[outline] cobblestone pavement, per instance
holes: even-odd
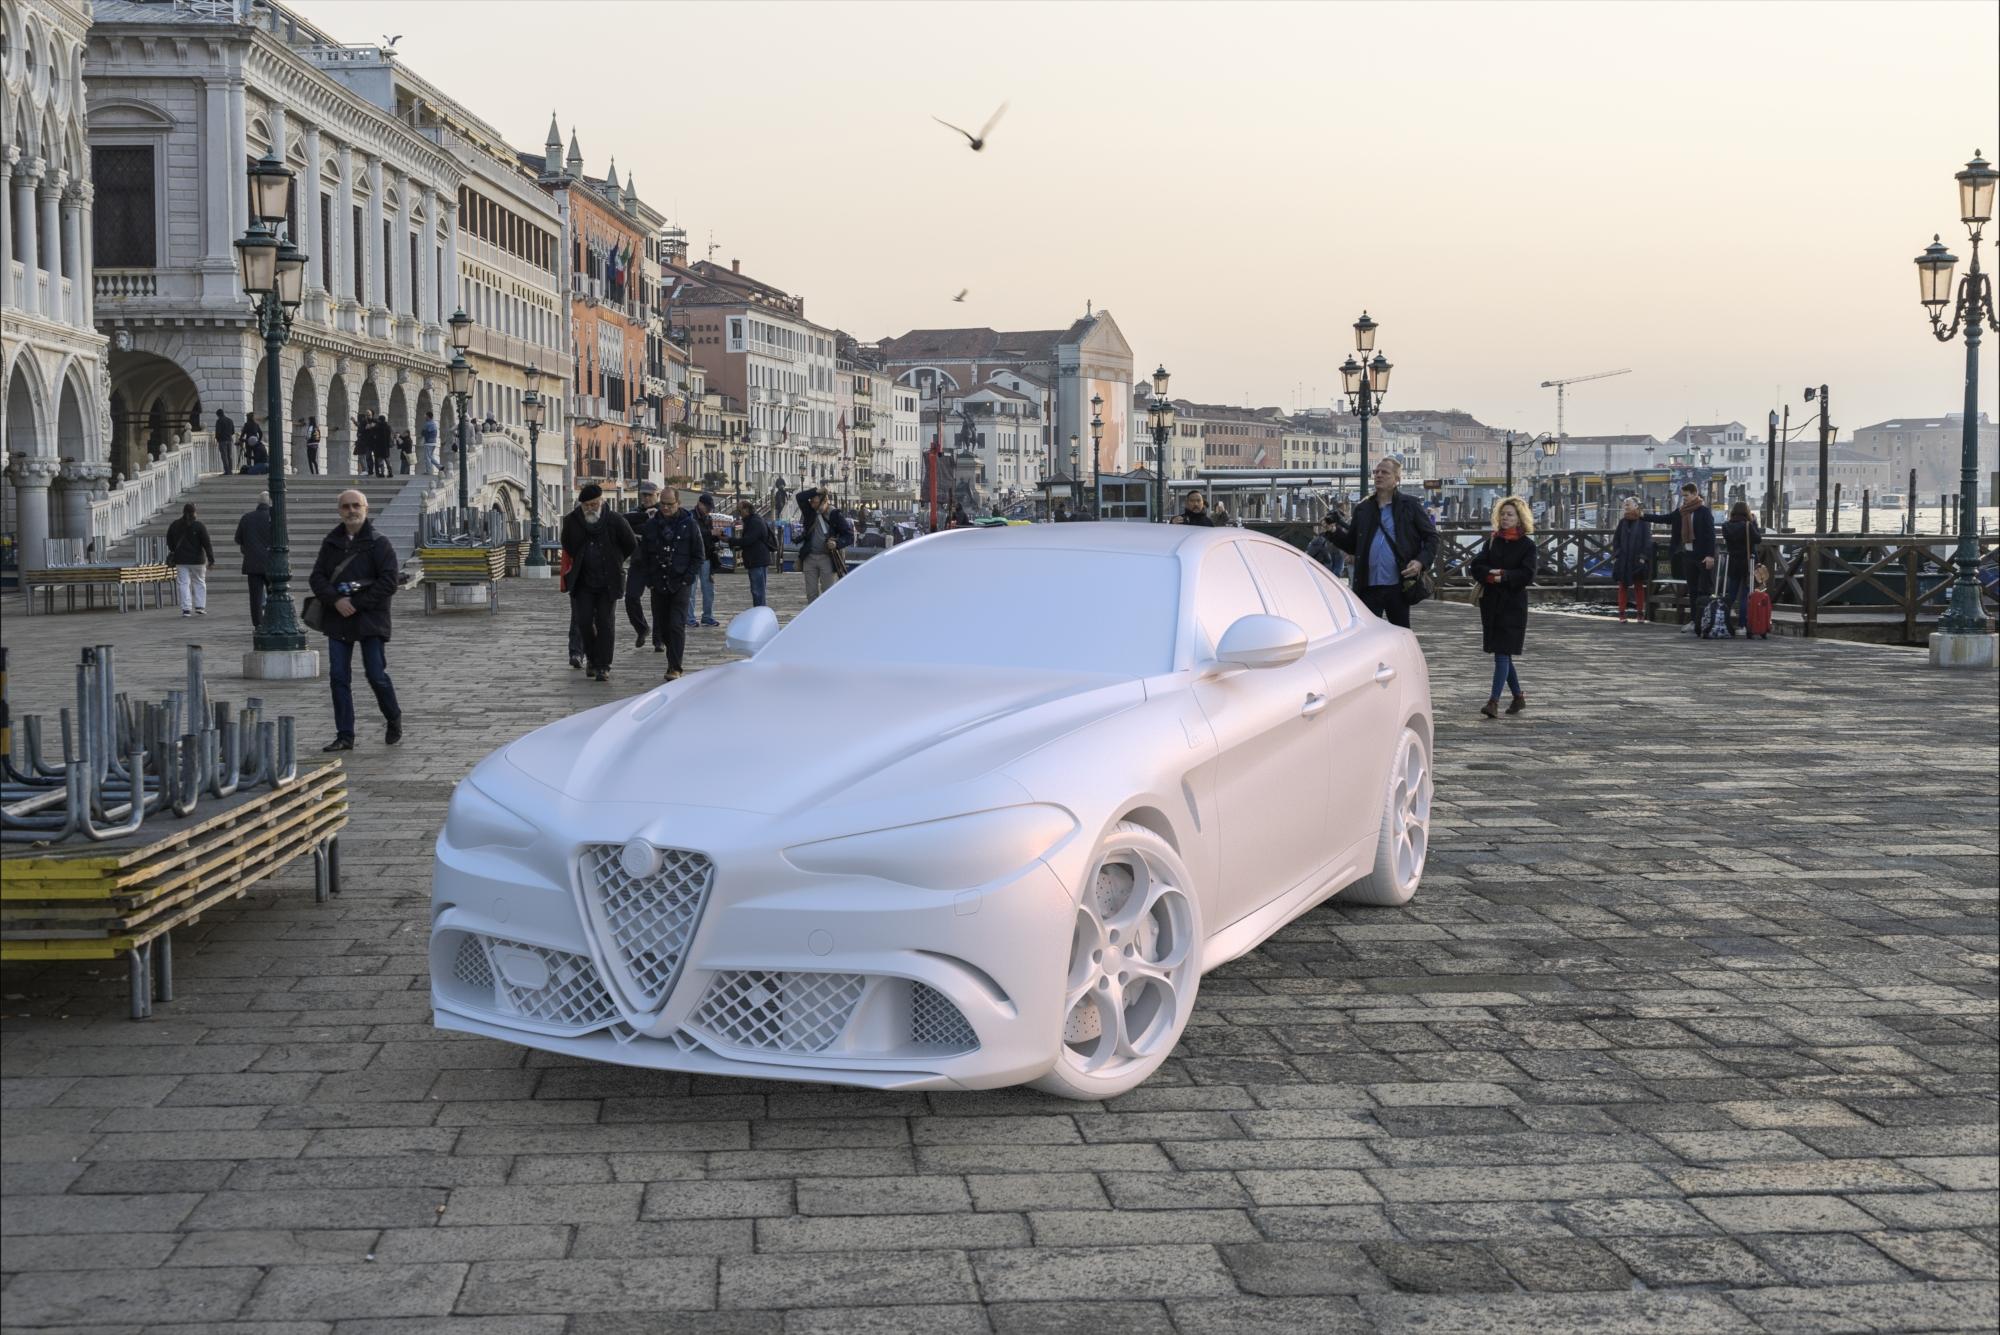
[[[292,874],[183,934],[177,998],[146,1024],[125,1020],[122,969],[8,970],[4,990],[4,1327],[332,1335],[788,1332],[1678,1331],[1991,1330],[1996,1326],[1996,702],[1992,677],[1932,675],[1911,651],[1822,643],[1700,644],[1669,631],[1537,615],[1522,665],[1533,708],[1520,719],[1478,719],[1488,669],[1466,608],[1420,611],[1440,720],[1436,852],[1422,892],[1405,911],[1324,906],[1207,980],[1182,1050],[1150,1084],[1099,1106],[1024,1093],[884,1094],[701,1078],[575,1063],[429,1028],[424,951],[429,847],[453,781],[494,745],[589,702],[652,685],[661,660],[625,644],[609,688],[566,668],[554,589],[513,581],[502,614],[423,617],[403,598],[390,657],[411,730],[393,753],[364,725],[343,897],[316,909],[305,875]],[[189,625],[170,613],[23,618],[6,608],[16,708],[55,708],[83,638],[121,643],[129,688],[165,690]],[[307,720],[302,747],[328,733],[324,682],[263,692]],[[246,638],[241,608],[197,622],[214,662]],[[691,632],[698,664],[717,661],[721,631]],[[741,577],[722,578],[723,616],[745,600]],[[136,667],[149,640],[163,661],[149,676]]]

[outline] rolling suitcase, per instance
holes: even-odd
[[[1696,633],[1699,638],[1729,638],[1728,612],[1726,599],[1716,591],[1726,587],[1728,561],[1727,552],[1718,553],[1717,563],[1713,573],[1712,587],[1705,601],[1695,614]]]
[[[1762,638],[1768,638],[1772,622],[1772,601],[1769,593],[1763,589],[1756,589],[1749,593],[1746,620],[1746,634]]]

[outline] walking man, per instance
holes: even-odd
[[[247,581],[253,628],[261,623],[266,601],[269,554],[274,542],[274,525],[269,491],[260,494],[259,504],[240,518],[234,534],[234,541],[241,553],[242,569]]]
[[[831,586],[836,577],[835,561],[841,548],[851,545],[853,534],[844,517],[830,507],[830,494],[815,488],[808,488],[797,495],[803,520],[799,540],[799,565],[805,579],[806,599],[808,605]]]
[[[1419,501],[1399,493],[1401,464],[1394,456],[1385,456],[1373,468],[1374,493],[1354,508],[1352,524],[1336,527],[1333,544],[1355,557],[1351,587],[1369,609],[1392,624],[1409,629],[1409,606],[1427,595],[1418,577],[1430,566],[1436,552],[1437,530]]]
[[[222,409],[217,409],[213,431],[220,459],[222,473],[227,475],[235,473],[234,458],[235,424]]]
[[[180,609],[182,617],[205,616],[205,572],[215,559],[209,532],[197,517],[197,507],[190,501],[184,505],[181,518],[170,525],[166,536],[169,562],[174,568]]]
[[[589,678],[608,683],[615,647],[615,609],[626,582],[625,562],[632,557],[638,543],[623,515],[605,510],[601,485],[586,483],[578,493],[578,505],[564,520],[561,537],[563,550],[572,558],[569,589],[572,600],[572,618],[581,633]]]
[[[769,569],[773,556],[779,549],[779,543],[772,527],[761,518],[750,501],[742,500],[736,505],[739,522],[736,542],[748,577],[752,606],[767,606],[767,585]]]
[[[391,602],[397,590],[398,563],[392,542],[374,529],[368,517],[368,500],[362,491],[349,489],[338,496],[339,521],[322,543],[308,583],[323,617],[322,628],[327,637],[336,738],[321,750],[331,753],[355,748],[355,719],[351,685],[352,657],[357,644],[361,650],[364,673],[386,723],[385,744],[396,745],[402,737],[401,710],[386,665],[386,647],[391,631]]]
[[[441,471],[438,454],[439,436],[439,428],[432,413],[426,412],[420,438],[423,452],[423,472],[434,475]]]
[[[713,571],[718,563],[719,543],[711,518],[714,507],[714,497],[705,491],[698,498],[692,514],[702,541],[703,555],[696,573],[701,596],[700,626],[713,627],[720,625],[713,617],[714,592]],[[697,625],[693,611],[691,591],[686,623],[690,628]]]
[[[662,632],[657,622],[649,629],[646,616],[646,600],[650,577],[648,564],[643,558],[633,561],[627,571],[624,592],[624,606],[628,622],[635,633],[635,648],[644,648],[650,634],[656,653],[663,650]],[[649,479],[638,483],[639,504],[636,509],[625,512],[624,518],[636,539],[643,541],[643,534],[662,498],[659,485]]]
[[[671,682],[682,675],[688,609],[696,576],[703,560],[703,541],[694,516],[680,506],[677,490],[668,489],[644,531],[645,566],[652,593],[655,634],[663,637],[668,663],[664,679]]]

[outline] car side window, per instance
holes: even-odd
[[[1232,543],[1211,549],[1203,558],[1196,591],[1195,616],[1198,629],[1205,642],[1203,652],[1211,658],[1228,627],[1243,616],[1263,614],[1266,608],[1240,552],[1241,543]]]
[[[1277,614],[1289,618],[1304,630],[1309,642],[1321,641],[1335,634],[1338,628],[1307,567],[1311,559],[1270,542],[1242,543],[1259,582]]]
[[[1309,572],[1313,577],[1314,583],[1323,597],[1338,628],[1343,631],[1354,625],[1359,615],[1355,601],[1346,586],[1316,561],[1309,561]]]

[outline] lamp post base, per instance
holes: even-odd
[[[242,670],[244,678],[255,680],[311,680],[319,677],[319,654],[317,650],[295,650],[259,651],[253,650],[243,655]]]
[[[1928,637],[1929,664],[1937,668],[1967,668],[1993,670],[2000,662],[2000,634],[1988,633],[1960,634],[1937,632]]]
[[[553,578],[556,574],[556,568],[545,562],[540,564],[524,564],[521,568],[519,573],[521,577],[533,579],[544,579]]]

